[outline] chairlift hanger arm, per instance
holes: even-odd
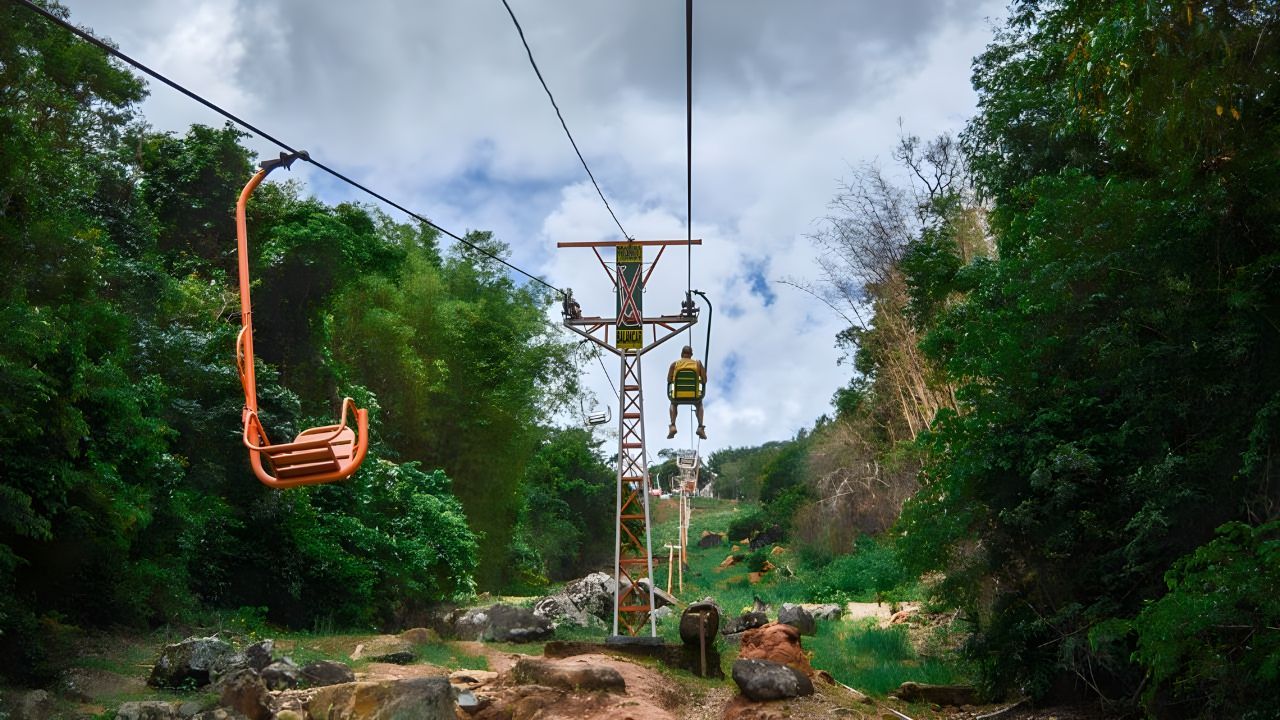
[[[253,320],[250,291],[247,221],[247,203],[252,193],[271,171],[279,167],[289,167],[295,160],[307,157],[305,151],[282,153],[279,158],[265,161],[246,184],[238,199],[236,209],[237,253],[242,327],[236,342],[236,363],[245,399],[242,415],[242,439],[248,451],[250,464],[255,475],[264,485],[279,489],[338,481],[351,476],[362,464],[368,449],[368,411],[357,407],[351,398],[344,398],[336,424],[311,428],[303,431],[291,442],[272,445],[259,415],[254,367]],[[348,424],[348,416],[354,417],[354,427]]]

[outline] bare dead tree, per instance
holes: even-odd
[[[929,232],[952,239],[962,263],[992,252],[984,207],[977,201],[959,145],[947,134],[925,143],[915,136],[902,135],[893,157],[906,172],[901,183],[871,162],[853,168],[849,178],[841,182],[818,231],[810,236],[818,252],[819,277],[812,283],[787,282],[815,295],[851,324],[840,338],[849,343],[860,372],[865,373],[864,396],[857,412],[825,427],[810,452],[811,488],[818,500],[802,509],[794,525],[804,542],[840,552],[859,534],[884,531],[896,520],[903,504],[917,489],[918,461],[909,453],[893,453],[928,428],[941,408],[957,408],[954,390],[920,350],[921,332],[909,312],[911,299],[902,264],[911,247]]]

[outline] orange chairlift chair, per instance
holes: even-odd
[[[240,194],[236,211],[238,262],[242,328],[237,339],[237,365],[245,397],[245,404],[242,414],[243,438],[254,473],[263,484],[279,489],[338,481],[347,478],[358,469],[365,457],[368,446],[368,415],[366,409],[357,408],[350,396],[343,400],[337,424],[310,428],[300,433],[293,442],[273,445],[268,439],[258,414],[253,346],[253,328],[250,292],[246,213],[246,204],[253,191],[272,170],[281,166],[288,168],[295,159],[308,157],[304,151],[290,154],[281,153],[279,159],[263,162]],[[347,425],[347,417],[354,411],[356,431]]]

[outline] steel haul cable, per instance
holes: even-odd
[[[686,0],[685,20],[686,24],[686,148],[687,170],[687,260],[687,292],[692,290],[692,158],[692,64],[693,42],[693,0]]]
[[[507,0],[502,0],[503,4],[507,11],[516,29],[527,54],[531,65],[549,99],[576,154],[602,201],[625,239],[632,239],[625,230],[607,200],[569,130],[567,124],[555,99],[538,67],[522,28]]]
[[[12,0],[144,73],[219,114],[256,135],[278,146],[289,153],[300,153],[295,148],[161,74],[51,12],[29,0]],[[304,152],[301,157],[319,169],[338,179],[399,210],[476,252],[495,261],[564,297],[564,291],[502,258],[476,245],[419,214],[375,191],[334,169],[312,158]]]

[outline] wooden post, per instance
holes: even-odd
[[[699,612],[699,627],[700,659],[701,677],[707,677],[707,666],[706,645],[705,622],[706,616],[705,612]]]
[[[679,566],[678,574],[679,582],[679,592],[683,595],[683,571],[684,563],[680,561]],[[684,553],[684,546],[680,545],[681,555],[685,554]]]
[[[668,594],[671,594],[672,588],[672,564],[674,561],[674,553],[675,547],[671,545],[666,545],[669,549],[668,581],[666,590]]]

